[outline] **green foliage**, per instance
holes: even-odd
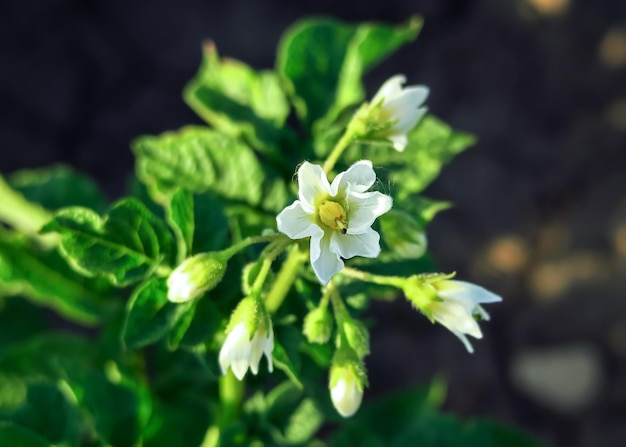
[[[278,211],[286,201],[287,191],[285,183],[278,178],[271,168],[263,166],[251,148],[244,143],[232,137],[208,128],[189,126],[178,132],[167,132],[157,137],[147,136],[134,140],[133,149],[137,158],[137,176],[146,184],[157,201],[163,201],[179,187],[195,192],[210,191],[219,196],[237,203],[245,204],[271,211]]]
[[[0,230],[0,296],[10,296],[21,295],[40,305],[51,308],[65,317],[88,326],[103,322],[112,311],[112,303],[104,301],[109,293],[108,287],[100,281],[84,277],[72,270],[57,252],[42,249],[22,235],[7,232]]]
[[[70,167],[62,165],[57,165],[47,168],[19,171],[9,177],[9,183],[16,190],[23,194],[26,199],[39,204],[49,210],[54,211],[64,207],[73,206],[89,207],[98,211],[103,211],[106,206],[107,201],[93,180],[86,176],[74,171]]]
[[[61,236],[60,252],[76,270],[85,275],[106,277],[114,285],[123,286],[140,281],[153,272],[163,263],[172,265],[175,254],[174,240],[164,223],[149,212],[139,201],[132,199],[124,199],[113,206],[104,219],[90,209],[76,207],[66,208],[57,212],[52,220],[41,231],[46,232],[58,232]]]
[[[13,437],[38,445],[114,445],[122,447],[136,445],[141,436],[141,429],[145,425],[150,406],[144,385],[120,368],[124,362],[117,364],[112,360],[107,361],[104,346],[75,336],[47,334],[44,338],[34,338],[0,353],[0,365],[4,387],[0,392],[3,397],[0,403],[0,436]],[[2,444],[20,446],[23,444]]]
[[[0,181],[0,446],[30,447],[294,446],[344,446],[538,447],[534,440],[514,429],[491,421],[464,421],[440,411],[446,388],[436,379],[430,387],[408,388],[378,399],[367,399],[352,419],[340,418],[329,393],[329,369],[353,368],[332,380],[331,386],[357,375],[359,385],[367,383],[366,370],[371,321],[362,319],[372,299],[394,300],[400,291],[390,277],[411,277],[437,269],[426,249],[426,229],[436,215],[451,204],[419,196],[448,162],[475,141],[429,114],[409,133],[405,152],[394,151],[386,133],[397,121],[374,122],[373,132],[357,133],[377,119],[382,106],[368,104],[362,76],[400,47],[415,39],[423,25],[419,17],[396,26],[379,23],[349,24],[330,19],[302,20],[287,31],[280,41],[275,70],[256,70],[239,61],[219,57],[213,43],[204,44],[201,68],[184,89],[184,100],[209,126],[188,126],[156,136],[140,136],[131,145],[137,161],[131,194],[110,206],[92,179],[62,166],[17,173]],[[295,242],[276,232],[276,215],[297,198],[294,172],[303,159],[322,164],[329,174],[364,158],[372,161],[379,179],[375,187],[392,196],[394,209],[373,224],[384,240],[380,257],[345,260],[358,274],[336,274],[329,287],[322,287],[309,266],[309,239]],[[227,326],[245,319],[246,327],[268,326],[271,317],[274,339],[271,377],[263,360],[256,377],[249,369],[243,382],[222,373],[219,360]],[[254,338],[240,341],[229,360],[252,364],[251,351],[264,357]],[[251,312],[233,313],[244,296],[255,297]],[[194,295],[182,305],[169,301]],[[291,128],[290,114],[295,113],[297,128]],[[60,326],[72,333],[57,332]]]
[[[126,319],[123,332],[123,340],[127,348],[135,349],[155,342],[166,336],[192,304],[188,303],[178,304],[169,302],[167,298],[167,288],[164,278],[154,278],[136,288],[129,301]]]
[[[421,19],[415,18],[403,25],[394,27],[376,23],[367,23],[360,25],[350,25],[327,19],[301,21],[287,30],[279,45],[277,60],[277,70],[284,79],[293,104],[299,116],[309,128],[319,119],[329,122],[335,119],[344,108],[363,100],[364,90],[361,83],[361,79],[365,72],[389,55],[401,45],[415,39],[421,28]]]
[[[220,60],[213,42],[203,45],[203,60],[199,71],[186,87],[184,91],[184,99],[191,108],[216,129],[223,133],[242,138],[250,143],[252,147],[276,159],[284,123],[289,112],[288,104],[276,73],[267,70],[258,72],[241,62],[232,59]]]
[[[396,200],[405,201],[413,195],[422,192],[439,174],[444,165],[459,153],[475,143],[475,138],[469,134],[455,131],[448,125],[429,114],[408,134],[409,142],[404,152],[398,152],[392,149],[389,143],[362,144],[358,143],[348,148],[345,158],[348,164],[364,158],[372,161],[374,166],[385,166],[378,173],[382,185],[389,185],[390,191]]]

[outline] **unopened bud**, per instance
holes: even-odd
[[[327,307],[328,306],[320,306],[310,311],[304,319],[303,332],[307,339],[311,343],[323,344],[327,343],[330,338],[332,331],[333,321],[332,316]]]
[[[226,270],[229,255],[224,252],[210,252],[196,255],[187,259],[178,266],[170,275],[167,280],[168,290],[168,299],[173,302],[180,303],[188,301],[197,297],[201,294],[214,288],[221,280]]]
[[[367,379],[364,366],[353,351],[343,348],[339,348],[333,358],[330,371],[329,386],[332,401],[334,406],[340,415],[344,417],[349,417],[356,413],[362,401],[364,388],[367,384]]]

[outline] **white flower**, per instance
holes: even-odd
[[[342,258],[347,259],[355,256],[376,257],[380,254],[379,234],[370,227],[376,218],[389,210],[392,204],[392,198],[379,192],[365,192],[374,184],[376,177],[371,161],[363,160],[353,164],[349,169],[337,175],[331,185],[320,166],[305,162],[298,168],[299,199],[282,211],[277,217],[278,230],[295,240],[311,236],[310,247],[310,261],[315,273],[322,284],[327,284],[331,277],[345,266]]]
[[[387,80],[381,87],[374,97],[371,103],[375,106],[381,103],[381,108],[379,114],[379,119],[386,122],[391,121],[396,121],[390,129],[385,131],[385,135],[393,144],[394,148],[398,151],[403,152],[408,142],[407,133],[414,128],[427,111],[427,107],[420,107],[426,99],[429,93],[429,89],[424,86],[411,86],[403,88],[402,85],[406,82],[406,78],[402,75],[396,75]]]
[[[242,381],[249,367],[253,374],[257,374],[260,361],[264,353],[267,359],[269,372],[273,372],[272,353],[274,346],[274,335],[271,320],[261,300],[251,296],[243,299],[233,313],[227,329],[227,336],[220,351],[219,361],[222,372],[225,375],[230,367],[237,378]]]
[[[482,308],[481,303],[492,303],[502,301],[501,297],[477,285],[463,281],[451,280],[442,280],[432,284],[437,289],[437,295],[440,300],[434,300],[430,302],[425,310],[438,322],[447,328],[463,342],[468,352],[473,353],[473,347],[467,338],[466,334],[478,339],[482,338],[482,332],[476,319],[489,320],[489,314]]]

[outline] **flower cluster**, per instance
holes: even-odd
[[[477,320],[489,320],[489,315],[480,305],[500,301],[500,297],[474,284],[450,279],[454,274],[416,275],[407,278],[379,275],[345,268],[345,261],[355,257],[377,258],[381,252],[380,235],[372,226],[378,218],[391,210],[393,201],[390,195],[371,190],[377,179],[372,162],[368,160],[357,161],[330,182],[327,176],[350,141],[387,140],[398,151],[404,151],[410,143],[409,134],[428,110],[422,106],[430,91],[424,86],[403,87],[405,76],[397,75],[385,82],[370,102],[364,104],[354,116],[343,138],[322,166],[304,161],[297,170],[298,198],[277,215],[276,220],[279,235],[264,252],[265,260],[243,276],[253,278],[254,284],[246,284],[247,297],[240,301],[231,317],[219,356],[219,364],[224,375],[230,369],[240,381],[250,369],[256,375],[263,355],[267,358],[269,372],[273,369],[274,334],[269,308],[270,297],[264,298],[263,283],[277,254],[294,241],[308,238],[310,266],[323,289],[323,296],[318,307],[311,309],[304,320],[304,333],[309,343],[325,344],[331,340],[334,330],[336,348],[331,364],[329,378],[330,397],[338,413],[345,417],[353,415],[359,408],[367,382],[363,360],[369,353],[369,334],[364,325],[350,314],[332,280],[335,275],[341,274],[384,285],[391,285],[401,289],[409,301],[432,321],[440,323],[461,340],[470,353],[474,351],[467,337],[482,338],[482,333]],[[223,276],[227,260],[236,250],[198,255],[182,263],[168,278],[169,300],[179,303],[192,299],[213,288]],[[385,219],[382,225],[387,245],[406,260],[421,257],[426,249],[426,239],[422,227],[407,213],[394,210]],[[292,277],[300,264],[286,260],[284,266],[289,266]],[[327,308],[332,301],[333,315]]]

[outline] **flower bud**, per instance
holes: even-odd
[[[223,375],[231,368],[237,379],[242,380],[249,368],[255,376],[258,372],[259,363],[264,353],[267,359],[269,372],[273,372],[272,353],[274,346],[274,334],[270,316],[261,298],[257,296],[248,296],[241,301],[233,312],[226,331],[227,336],[219,353],[219,362]]]
[[[408,214],[404,212],[396,210],[392,210],[381,217],[381,228],[384,239],[388,246],[394,250],[399,256],[405,259],[417,259],[421,257],[425,254],[427,247],[427,240],[422,226],[413,218]]]
[[[331,314],[326,306],[320,305],[320,306],[312,310],[305,316],[304,321],[303,332],[307,339],[311,343],[324,344],[328,342],[332,333],[333,319]]]
[[[367,381],[365,370],[363,365],[356,355],[355,351],[345,348],[339,348],[334,355],[330,371],[329,384],[331,399],[335,408],[342,417],[349,417],[356,413],[362,401],[364,388]]]
[[[501,297],[477,285],[463,281],[451,280],[454,275],[438,274],[434,275],[416,275],[407,279],[403,288],[405,294],[409,300],[433,322],[438,322],[448,329],[459,338],[469,352],[473,353],[473,348],[467,337],[469,335],[478,339],[482,338],[482,332],[477,321],[484,320],[489,320],[489,314],[482,308],[481,304],[499,302]]]
[[[180,303],[194,299],[203,293],[214,288],[222,279],[226,269],[229,255],[224,252],[210,252],[196,255],[185,260],[170,274],[167,280],[168,290],[168,299],[173,302]]]

